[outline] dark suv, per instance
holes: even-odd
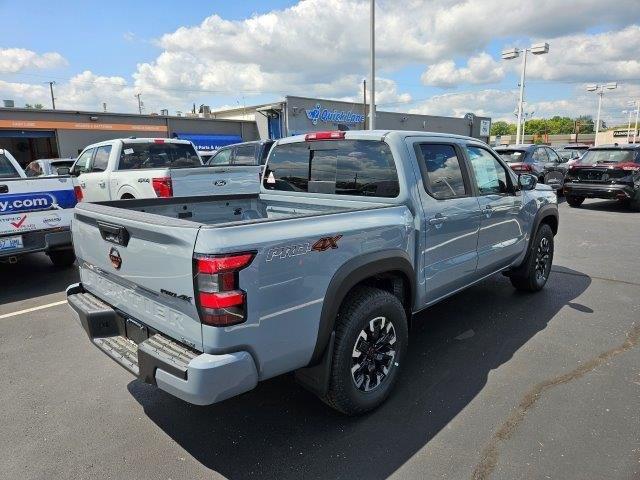
[[[501,146],[494,149],[507,163],[512,170],[519,174],[523,173],[535,175],[540,183],[544,183],[556,190],[561,191],[566,170],[566,160],[562,158],[551,148],[545,145],[519,144],[520,145]]]
[[[640,145],[622,144],[600,146],[589,149],[583,156],[579,162],[570,166],[565,179],[564,192],[570,206],[579,207],[586,198],[615,199],[629,206],[635,210],[640,210]]]

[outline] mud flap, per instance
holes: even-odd
[[[330,336],[328,344],[322,357],[319,363],[315,365],[295,370],[294,377],[298,383],[308,390],[320,397],[324,397],[328,391],[333,357],[335,338],[335,331],[333,331]]]

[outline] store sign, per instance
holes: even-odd
[[[481,120],[480,125],[480,136],[482,137],[486,137],[490,135],[491,120]]]
[[[0,128],[23,129],[42,129],[91,130],[124,131],[138,131],[161,132],[168,132],[167,126],[163,125],[122,124],[101,123],[93,122],[84,122],[54,121],[36,121],[0,120]]]
[[[339,111],[335,109],[331,110],[327,108],[324,108],[318,103],[315,108],[306,110],[306,114],[313,125],[317,125],[318,122],[329,123],[338,123],[349,124],[362,123],[365,119],[365,115],[360,113],[356,113],[351,110],[347,111]]]
[[[623,130],[614,130],[613,133],[613,137],[623,137],[632,136],[635,134],[634,133],[633,129],[629,130],[625,130],[627,129]]]

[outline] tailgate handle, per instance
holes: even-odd
[[[130,237],[129,233],[125,227],[121,226],[98,221],[97,223],[100,233],[102,237],[105,241],[126,247],[129,241]]]
[[[8,185],[4,184],[2,185],[0,185],[0,193],[8,193],[9,189],[8,190]]]

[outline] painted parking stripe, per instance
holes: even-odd
[[[65,304],[68,302],[64,300],[62,301],[55,302],[48,304],[42,305],[14,312],[0,315],[0,319],[4,319],[12,317],[19,315],[28,313],[45,309]]]

